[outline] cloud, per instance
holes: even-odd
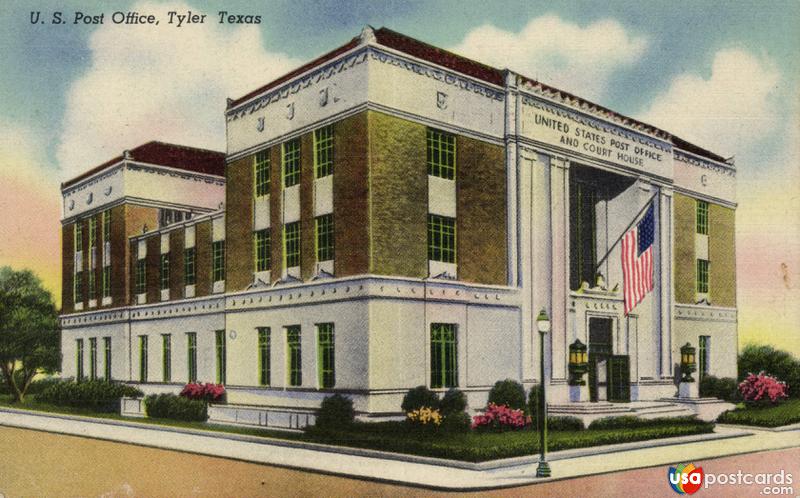
[[[0,228],[0,266],[10,266],[16,269],[28,268],[34,270],[54,296],[57,302],[60,298],[60,205],[59,186],[54,170],[46,158],[44,142],[31,130],[0,119],[0,182],[3,186],[3,194],[0,198]]]
[[[168,24],[167,11],[185,12],[190,9],[197,14],[198,9],[183,3],[160,4],[140,1],[129,10],[157,14],[159,26],[133,26],[106,24],[98,28],[90,37],[91,63],[89,69],[71,85],[57,155],[63,179],[72,177],[139,144],[155,139],[181,144],[225,150],[224,115],[226,97],[238,97],[289,71],[301,63],[284,54],[265,50],[259,25],[232,27],[218,24],[215,13],[209,13],[204,24],[185,25],[179,28]]]
[[[649,41],[643,36],[631,34],[618,22],[610,19],[600,20],[584,27],[566,21],[555,15],[545,15],[531,20],[519,33],[507,31],[488,24],[473,29],[453,51],[502,68],[507,67],[524,75],[583,97],[596,100],[604,95],[609,79],[614,72],[639,60],[646,50]]]
[[[747,149],[775,130],[778,120],[776,91],[780,81],[780,75],[769,60],[762,59],[742,49],[726,49],[716,53],[712,63],[710,76],[706,78],[697,74],[687,73],[675,77],[666,91],[654,98],[652,105],[640,117],[645,121],[671,131],[685,139],[724,155],[742,154]]]

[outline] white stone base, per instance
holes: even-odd
[[[699,386],[698,382],[682,382],[679,384],[678,397],[684,399],[692,398],[693,399],[699,398]]]
[[[735,408],[734,404],[720,400],[716,398],[682,398],[665,398],[664,401],[669,401],[673,403],[680,404],[693,411],[699,419],[706,421],[713,421],[717,419],[721,413]]]

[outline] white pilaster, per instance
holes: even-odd
[[[672,365],[672,321],[673,296],[672,273],[673,250],[672,243],[673,239],[672,204],[673,192],[671,188],[660,186],[658,198],[658,235],[659,239],[658,254],[658,266],[657,273],[660,277],[660,286],[658,287],[660,304],[660,317],[659,317],[661,346],[660,365],[660,377],[673,378]]]
[[[551,261],[552,286],[551,291],[551,321],[552,325],[550,358],[551,364],[550,376],[551,380],[565,380],[567,376],[566,354],[567,348],[567,302],[569,283],[569,162],[562,158],[551,158],[550,192],[552,246]]]

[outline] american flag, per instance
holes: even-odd
[[[655,232],[654,213],[654,206],[651,204],[641,221],[625,235],[622,241],[622,261],[623,279],[624,311],[626,315],[640,302],[644,299],[645,295],[653,290],[653,245]]]

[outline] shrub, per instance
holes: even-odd
[[[352,425],[355,415],[352,399],[348,397],[338,394],[328,396],[322,401],[320,409],[317,414],[316,419],[315,426],[324,429],[339,429],[346,428]]]
[[[68,406],[88,409],[98,412],[107,412],[111,413],[119,411],[119,401],[121,397],[140,397],[144,394],[138,389],[121,383],[97,380],[77,382],[71,380],[67,381],[52,382],[36,396],[36,401],[62,406]]]
[[[461,391],[455,388],[451,388],[442,398],[439,405],[442,415],[447,418],[449,416],[453,414],[463,413],[467,407],[467,399],[465,394]]]
[[[765,404],[768,400],[774,404],[778,403],[788,397],[786,393],[786,384],[773,377],[768,375],[761,371],[758,375],[750,373],[739,385],[739,390],[746,404]]]
[[[706,423],[699,420],[694,416],[668,417],[661,417],[649,419],[626,415],[626,416],[614,416],[597,419],[590,423],[588,427],[589,430],[626,429],[632,429],[652,427],[669,427],[683,425],[702,424]]]
[[[439,410],[428,407],[421,407],[421,408],[410,411],[406,413],[406,420],[414,429],[425,429],[429,430],[438,428],[442,423],[443,418]]]
[[[489,393],[488,403],[499,405],[504,405],[512,409],[527,411],[525,400],[525,391],[522,385],[518,382],[510,379],[496,382]]]
[[[738,402],[741,398],[738,387],[738,382],[732,378],[718,378],[710,375],[706,375],[700,380],[699,387],[699,392],[701,397],[715,397],[730,402]]]
[[[224,402],[225,390],[224,386],[222,384],[202,383],[190,383],[185,385],[179,396],[194,400],[203,400],[207,402],[216,402],[220,403]]]
[[[548,417],[547,422],[549,431],[580,431],[585,429],[584,423],[580,418],[569,416],[554,416],[552,417]]]
[[[523,410],[511,408],[505,405],[498,405],[490,402],[483,415],[477,415],[473,417],[472,429],[483,431],[501,432],[505,430],[517,430],[522,429],[531,423],[530,417],[526,417]]]
[[[528,400],[528,405],[529,413],[538,430],[540,425],[539,414],[539,395],[541,387],[538,385],[533,385],[529,393]]]
[[[459,412],[455,412],[445,416],[441,426],[441,430],[450,433],[467,433],[471,431],[472,419],[464,410]]]
[[[438,396],[432,391],[425,386],[421,385],[414,388],[410,389],[404,397],[401,406],[403,412],[408,413],[426,407],[433,409],[437,409],[440,407]]]
[[[763,371],[767,374],[787,382],[787,394],[794,398],[800,398],[800,359],[795,358],[791,353],[776,349],[770,346],[749,344],[739,353],[738,362],[739,381],[743,381],[749,373]]]
[[[148,417],[170,419],[184,421],[198,421],[203,422],[207,420],[207,403],[203,400],[197,400],[171,394],[158,394],[145,397],[144,401],[146,413]]]

